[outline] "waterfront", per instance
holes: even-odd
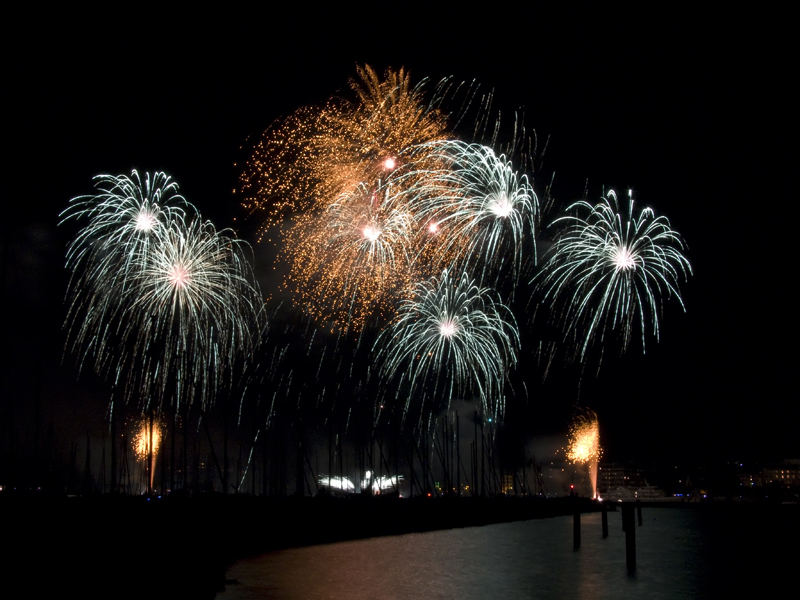
[[[602,539],[600,513],[582,515],[582,548],[573,551],[573,519],[569,516],[358,540],[281,550],[237,561],[227,571],[228,585],[217,597],[223,600],[246,600],[260,598],[565,598],[716,598],[750,590],[763,593],[777,585],[775,576],[797,562],[797,550],[792,546],[783,549],[779,540],[798,535],[797,507],[692,507],[661,508],[644,505],[642,527],[636,527],[637,567],[634,575],[627,574],[621,512],[609,513],[609,538]]]

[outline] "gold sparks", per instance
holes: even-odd
[[[585,413],[578,415],[571,425],[568,440],[567,458],[574,463],[582,463],[597,462],[602,454],[602,450],[599,443],[599,427],[596,413],[588,409]]]
[[[406,69],[387,70],[382,79],[370,66],[357,67],[358,77],[349,81],[355,99],[335,95],[319,106],[304,107],[275,122],[260,138],[239,180],[245,209],[262,217],[260,236],[277,234],[282,249],[277,259],[290,267],[283,287],[295,293],[296,301],[318,320],[341,330],[360,330],[371,316],[386,315],[410,286],[420,228],[426,228],[399,201],[403,188],[413,184],[413,176],[393,177],[403,169],[403,155],[413,147],[447,137],[447,117],[438,107],[440,97],[425,101],[424,84],[413,85]]]
[[[136,455],[139,460],[146,461],[152,449],[153,456],[157,455],[160,447],[164,432],[164,425],[159,418],[152,419],[144,417],[138,422],[136,434],[133,439],[133,447]]]

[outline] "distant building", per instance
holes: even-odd
[[[598,465],[598,492],[601,498],[609,500],[634,499],[657,499],[666,497],[666,493],[660,488],[649,484],[646,480],[642,469],[634,466],[615,463],[607,463]]]
[[[800,460],[787,460],[782,463],[777,465],[765,466],[762,471],[763,480],[765,484],[779,484],[784,487],[800,487]]]
[[[737,471],[737,476],[740,486],[751,489],[758,487],[759,488],[764,486],[763,470],[749,469]]]
[[[646,481],[642,469],[634,467],[630,465],[624,465],[617,463],[601,463],[598,467],[598,490],[602,496],[606,495],[608,491],[617,488],[629,487],[638,488],[646,485]]]

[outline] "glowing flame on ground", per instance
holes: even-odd
[[[143,461],[146,465],[152,451],[152,462],[148,465],[149,477],[149,486],[152,490],[156,460],[165,432],[165,427],[162,421],[158,418],[143,417],[139,422],[132,442],[134,451],[138,460]]]
[[[143,418],[139,424],[138,430],[133,439],[133,445],[136,455],[139,460],[146,460],[149,454],[151,443],[150,424],[149,419]],[[157,454],[160,447],[162,436],[161,425],[158,421],[154,421],[152,432],[152,448],[153,454]]]
[[[574,463],[579,464],[587,463],[592,486],[593,498],[597,498],[597,467],[599,459],[602,453],[602,449],[599,443],[599,426],[596,412],[587,409],[584,413],[578,415],[571,424],[568,439],[567,458]]]

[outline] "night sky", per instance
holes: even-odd
[[[579,368],[555,366],[543,385],[530,347],[519,366],[528,387],[528,398],[514,397],[533,437],[564,434],[575,402],[598,411],[607,459],[777,459],[800,457],[799,412],[794,386],[795,324],[788,263],[794,188],[779,185],[786,177],[784,150],[790,144],[788,43],[771,33],[769,18],[678,11],[653,17],[633,12],[610,15],[595,8],[564,17],[531,10],[502,15],[397,14],[345,21],[339,13],[209,15],[118,14],[91,25],[89,14],[21,15],[4,23],[2,139],[4,143],[2,251],[3,411],[14,410],[16,429],[32,428],[34,399],[40,397],[44,420],[53,421],[62,440],[101,429],[107,391],[88,372],[78,379],[72,358],[63,360],[66,273],[63,253],[75,227],[56,225],[70,198],[91,192],[93,175],[165,170],[179,183],[182,194],[220,228],[235,225],[254,245],[257,271],[264,287],[269,286],[267,251],[255,244],[254,229],[233,193],[249,144],[277,118],[345,89],[358,64],[409,69],[413,80],[451,76],[494,91],[495,107],[509,123],[521,108],[526,126],[547,149],[532,180],[540,196],[555,173],[552,193],[559,207],[580,198],[587,180],[590,200],[599,199],[602,189],[633,190],[636,200],[667,217],[686,242],[694,276],[680,286],[687,313],[674,301],[665,303],[659,344],[649,337],[646,356],[635,344],[627,354],[606,356],[598,376],[585,374],[578,386]],[[519,295],[529,297],[531,287],[521,281]],[[516,315],[522,329],[529,319]]]

